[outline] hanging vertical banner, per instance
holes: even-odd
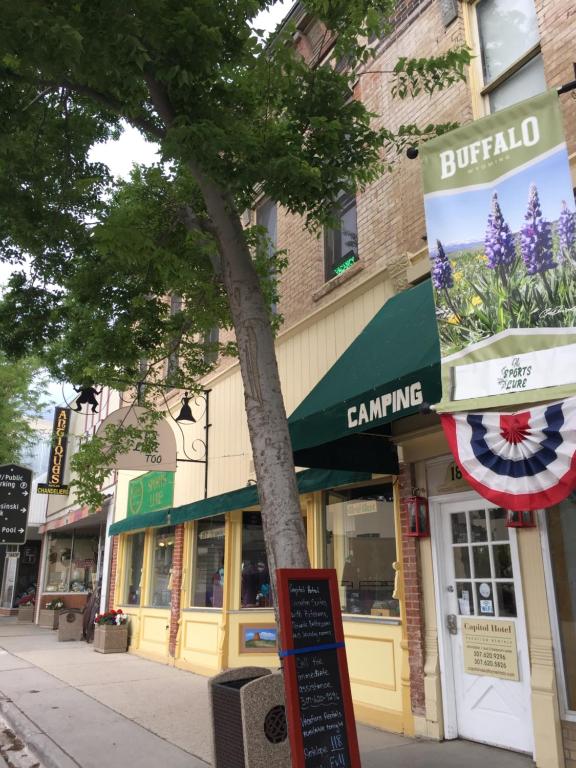
[[[56,407],[55,412],[52,436],[52,442],[49,460],[47,476],[47,483],[37,483],[37,493],[55,495],[69,495],[69,486],[64,484],[64,477],[68,437],[71,414],[71,409],[62,407]]]
[[[425,212],[442,361],[442,400],[438,411],[463,411],[524,404],[576,395],[576,217],[567,150],[563,132],[557,92],[552,90],[432,140],[422,148]]]

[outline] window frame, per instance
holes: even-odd
[[[354,254],[354,264],[360,260],[358,244],[358,206],[357,195],[353,195],[349,193],[343,192],[338,196],[334,202],[334,209],[340,222],[340,226],[338,229],[334,227],[324,227],[323,236],[323,248],[324,278],[325,284],[342,273],[335,273],[335,269],[344,264],[347,259],[344,258],[345,254],[340,253],[338,260],[334,258],[336,238],[337,234],[341,243],[342,231],[341,223],[344,217],[353,207],[356,215],[356,250]],[[343,204],[345,200],[349,201]]]
[[[484,79],[482,59],[482,49],[478,24],[477,7],[484,0],[465,0],[464,17],[465,38],[468,45],[477,54],[470,64],[470,76],[469,81],[472,100],[473,118],[477,119],[492,114],[489,98],[498,88],[511,78],[527,64],[542,53],[540,39],[515,60],[502,72],[490,82],[486,83]]]
[[[50,549],[50,541],[53,534],[66,534],[65,530],[57,530],[49,532],[48,546],[46,547],[45,564],[44,573],[42,577],[42,587],[41,594],[71,595],[75,595],[79,594],[84,595],[89,594],[92,590],[80,591],[75,591],[70,589],[70,579],[74,557],[77,529],[72,528],[67,535],[71,538],[71,554],[67,572],[67,583],[68,589],[55,591],[47,589],[47,583],[50,567],[49,559]],[[101,565],[101,549],[100,544],[103,531],[99,530],[98,534],[93,534],[93,537],[98,540],[98,555],[95,564],[96,581],[98,581]]]

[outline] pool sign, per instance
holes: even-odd
[[[0,544],[23,544],[26,540],[26,529],[29,509],[32,474],[31,470],[14,464],[0,466]]]

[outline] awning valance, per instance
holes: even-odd
[[[233,491],[165,510],[130,516],[112,525],[109,530],[109,535],[115,535],[149,527],[177,524],[225,513],[229,511],[251,507],[259,504],[257,486],[251,485]],[[370,472],[336,471],[311,469],[296,473],[298,489],[301,494],[368,481],[372,478]]]
[[[191,503],[171,510],[170,518],[172,523],[180,523],[224,513],[230,511],[250,507],[259,504],[257,485],[252,485],[247,487]],[[301,494],[371,480],[371,473],[362,472],[317,470],[304,470],[296,474],[298,489]]]
[[[398,473],[396,450],[387,438],[390,433],[390,422],[418,412],[423,402],[436,403],[441,398],[440,355],[431,282],[426,282],[396,295],[389,300],[290,416],[289,423],[296,465],[301,466],[364,470],[385,473]]]
[[[168,519],[169,509],[162,510],[149,512],[137,515],[131,515],[119,521],[112,524],[109,529],[109,535],[115,535],[150,527],[156,527],[169,524]]]

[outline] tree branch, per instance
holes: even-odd
[[[45,94],[52,90],[65,89],[86,97],[116,114],[137,128],[159,140],[165,138],[165,131],[151,121],[143,117],[136,117],[128,115],[125,105],[120,101],[89,86],[73,82],[65,78],[58,80],[39,79],[35,81],[26,78],[5,67],[0,67],[0,76],[31,86],[42,88]],[[35,100],[26,105],[25,109],[30,107]],[[35,98],[42,98],[42,93]]]

